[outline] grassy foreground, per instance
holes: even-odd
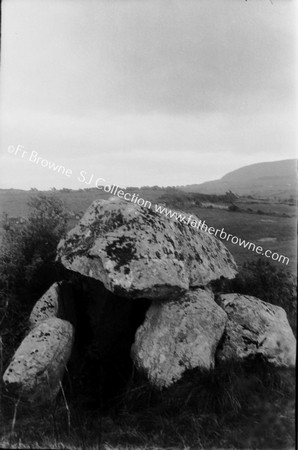
[[[33,410],[4,396],[2,404],[0,448],[25,448],[114,449],[270,449],[285,449],[294,448],[295,424],[295,377],[292,370],[276,370],[260,359],[244,363],[221,363],[213,371],[206,373],[196,370],[187,373],[182,380],[167,390],[157,391],[138,375],[134,375],[123,393],[104,405],[78,404],[72,396],[70,386],[65,386],[65,399],[61,392],[54,406]]]

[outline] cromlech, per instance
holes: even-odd
[[[295,367],[296,341],[283,307],[267,303],[256,297],[235,292],[214,292],[214,287],[234,279],[238,271],[234,258],[222,242],[205,232],[171,220],[151,210],[112,196],[109,200],[95,200],[77,224],[58,245],[56,258],[66,269],[66,279],[55,282],[35,304],[30,316],[26,335],[11,360],[3,376],[4,388],[9,395],[31,406],[52,405],[65,382],[65,374],[74,380],[80,380],[82,397],[91,397],[96,408],[108,404],[122,392],[135,374],[140,374],[157,391],[165,391],[179,382],[192,371],[211,373],[224,362],[264,361],[277,369]]]

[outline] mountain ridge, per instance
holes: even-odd
[[[296,194],[297,176],[297,159],[285,159],[287,160],[271,161],[251,164],[227,173],[222,178],[198,184],[194,184],[183,186],[179,186],[179,189],[188,192],[194,192],[208,194],[223,194],[230,190],[239,195],[246,195],[265,196],[270,197],[275,196],[288,197]]]

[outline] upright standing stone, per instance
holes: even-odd
[[[226,314],[215,302],[212,295],[204,290],[198,289],[184,295],[177,300],[165,302],[154,302],[147,312],[145,322],[137,331],[134,344],[132,348],[132,356],[137,367],[146,373],[150,381],[158,387],[167,387],[176,381],[180,379],[185,370],[196,368],[209,369],[214,366],[214,357],[217,345],[222,336],[227,318]]]

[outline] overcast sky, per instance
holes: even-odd
[[[178,185],[196,183],[218,178],[230,171],[248,164],[296,157],[297,138],[297,9],[294,0],[83,0],[3,0],[2,4],[1,113],[1,188],[38,188],[63,187],[78,188],[89,187],[78,181],[80,171],[122,186],[159,185]],[[61,175],[28,159],[32,151],[48,161],[72,170],[71,176]],[[21,144],[27,153],[22,156],[8,153],[8,146]]]

